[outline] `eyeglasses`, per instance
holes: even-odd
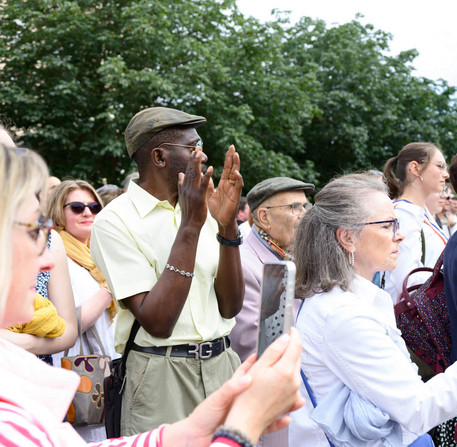
[[[437,164],[436,165],[440,170],[441,171],[443,172],[448,170],[448,167],[446,163],[444,161],[443,163]]]
[[[398,219],[391,219],[393,220],[378,221],[374,222],[362,223],[360,224],[361,226],[379,224],[389,224],[389,225],[385,227],[388,228],[392,227],[393,231],[393,236],[395,239],[397,231],[400,229],[400,223]]]
[[[42,255],[47,245],[47,241],[50,231],[53,227],[52,220],[45,217],[42,215],[36,223],[29,222],[15,221],[14,223],[21,226],[25,227],[29,229],[29,233],[32,238],[35,242],[37,246],[39,256]]]
[[[264,207],[268,209],[283,207],[290,207],[293,215],[299,215],[304,211],[302,210],[309,211],[312,207],[313,205],[309,202],[304,203],[295,202],[295,203],[283,205],[270,206]]]
[[[64,205],[64,207],[69,206],[71,210],[74,214],[82,214],[84,211],[86,207],[88,207],[92,214],[97,214],[101,211],[102,207],[100,203],[98,202],[94,202],[87,204],[77,201],[73,201],[75,202],[70,202]]]
[[[195,150],[196,145],[197,146],[201,146],[199,147],[203,148],[203,144],[202,140],[200,140],[194,145],[187,145],[172,143],[167,143],[165,142],[160,144],[158,147],[160,147],[163,145],[175,146],[184,147],[193,150]]]

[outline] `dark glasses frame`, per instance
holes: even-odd
[[[74,202],[69,202],[65,204],[63,208],[69,206],[71,210],[74,214],[82,214],[84,211],[87,206],[93,215],[97,214],[101,211],[102,207],[100,203],[95,201],[88,204],[84,204],[83,202],[77,201],[72,201]]]
[[[396,236],[397,231],[400,229],[400,223],[398,219],[393,219],[391,220],[379,221],[364,223],[359,224],[362,226],[387,223],[392,223],[393,225],[393,237],[397,237]]]

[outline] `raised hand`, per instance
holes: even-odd
[[[231,145],[226,154],[222,175],[216,190],[214,190],[214,186],[211,181],[208,190],[208,207],[213,218],[222,226],[228,226],[234,224],[238,210],[239,202],[243,185],[242,177],[239,171],[240,167],[240,158],[233,145]]]
[[[286,426],[291,420],[285,413],[299,409],[304,403],[298,392],[300,384],[300,363],[301,343],[297,329],[292,328],[289,335],[283,335],[267,348],[258,361],[250,368],[249,373],[252,377],[252,385],[235,398],[226,420],[225,424],[239,429],[256,442],[258,438],[265,430],[269,432]]]
[[[212,183],[211,176],[214,168],[211,165],[202,176],[201,165],[203,160],[206,155],[200,150],[196,150],[191,154],[191,159],[188,165],[185,173],[179,173],[178,182],[179,199],[182,215],[182,222],[192,224],[201,229],[207,218],[207,197],[209,184]]]
[[[232,378],[195,408],[189,417],[165,428],[163,439],[163,446],[183,447],[191,445],[195,447],[204,447],[208,446],[215,431],[220,424],[226,424],[242,430],[256,442],[261,433],[274,431],[286,427],[290,421],[290,417],[284,413],[298,409],[303,405],[304,401],[298,394],[298,390],[300,382],[300,362],[301,342],[297,331],[293,328],[289,335],[282,336],[271,345],[267,349],[260,359],[256,362],[256,354],[251,355],[235,372]]]

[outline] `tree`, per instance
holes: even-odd
[[[284,89],[284,80],[293,70],[281,54],[284,34],[280,24],[263,25],[238,13],[233,0],[212,0],[163,2],[158,0],[118,1],[12,0],[1,8],[2,42],[0,46],[0,63],[5,64],[0,79],[0,102],[3,113],[13,119],[24,143],[42,153],[56,175],[82,177],[98,184],[102,177],[117,183],[132,166],[127,156],[122,135],[128,121],[140,109],[153,105],[171,106],[208,117],[210,124],[200,130],[216,173],[220,172],[226,147],[234,141],[242,156],[246,190],[258,181],[273,175],[313,176],[312,165],[304,163],[305,171],[291,159],[295,145],[303,146],[300,136],[302,123],[311,117],[307,93],[293,81]],[[298,104],[302,110],[299,114],[290,108]]]
[[[379,168],[407,142],[418,140],[436,142],[448,155],[456,153],[455,131],[457,122],[455,90],[444,81],[435,82],[413,76],[413,62],[418,53],[413,49],[392,57],[389,53],[390,35],[358,20],[329,29],[323,21],[304,17],[292,27],[287,15],[277,13],[273,21],[266,23],[242,16],[233,0],[27,0],[10,0],[0,4],[0,105],[2,113],[12,120],[22,143],[39,151],[46,158],[54,175],[80,177],[98,185],[103,177],[116,184],[134,167],[126,152],[122,133],[131,117],[141,109],[155,105],[173,107],[207,117],[209,124],[199,129],[210,162],[215,168],[215,178],[220,174],[226,148],[233,142],[241,154],[245,192],[264,178],[284,175],[322,184],[335,174],[356,169]]]
[[[427,79],[413,76],[413,61],[417,54],[415,50],[405,51],[394,57],[388,54],[390,35],[369,25],[363,25],[357,20],[328,30],[322,21],[314,21],[304,17],[294,28],[289,45],[297,65],[309,67],[310,59],[315,65],[315,74],[320,86],[310,97],[319,110],[311,120],[303,126],[303,138],[306,142],[306,150],[302,153],[303,158],[312,160],[324,181],[341,172],[372,168],[382,169],[387,159],[397,154],[404,145],[412,141],[432,141],[442,146],[446,153],[455,153],[457,148],[452,137],[457,122],[456,105],[453,96],[456,90],[443,81],[433,82]]]

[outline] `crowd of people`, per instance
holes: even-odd
[[[449,171],[442,151],[431,143],[409,143],[385,164],[384,171],[361,172],[335,177],[310,200],[316,186],[297,179],[280,177],[263,179],[242,198],[243,182],[240,157],[234,146],[228,148],[218,185],[213,185],[213,170],[197,130],[207,119],[170,108],[154,107],[142,110],[131,119],[124,132],[127,152],[137,166],[137,172],[127,177],[125,184],[95,187],[84,180],[51,178],[43,159],[32,150],[17,147],[7,130],[0,127],[0,236],[2,240],[1,271],[5,285],[0,296],[0,351],[5,359],[2,368],[5,379],[0,387],[0,445],[41,446],[85,445],[204,446],[316,447],[334,446],[434,446],[428,431],[457,416],[457,373],[456,365],[424,382],[396,326],[393,307],[398,301],[406,275],[417,266],[433,267],[445,249],[444,273],[452,333],[457,340],[457,286],[454,274],[457,215],[457,156],[452,159]],[[140,326],[126,361],[126,379],[122,389],[121,439],[107,439],[103,424],[72,427],[64,417],[79,382],[76,374],[60,369],[61,358],[81,352],[106,353],[113,361],[123,355],[135,321]],[[295,328],[275,341],[258,360],[256,355],[263,268],[268,261],[294,260],[297,269],[296,298],[293,307]],[[411,283],[423,283],[429,274],[415,275]]]

